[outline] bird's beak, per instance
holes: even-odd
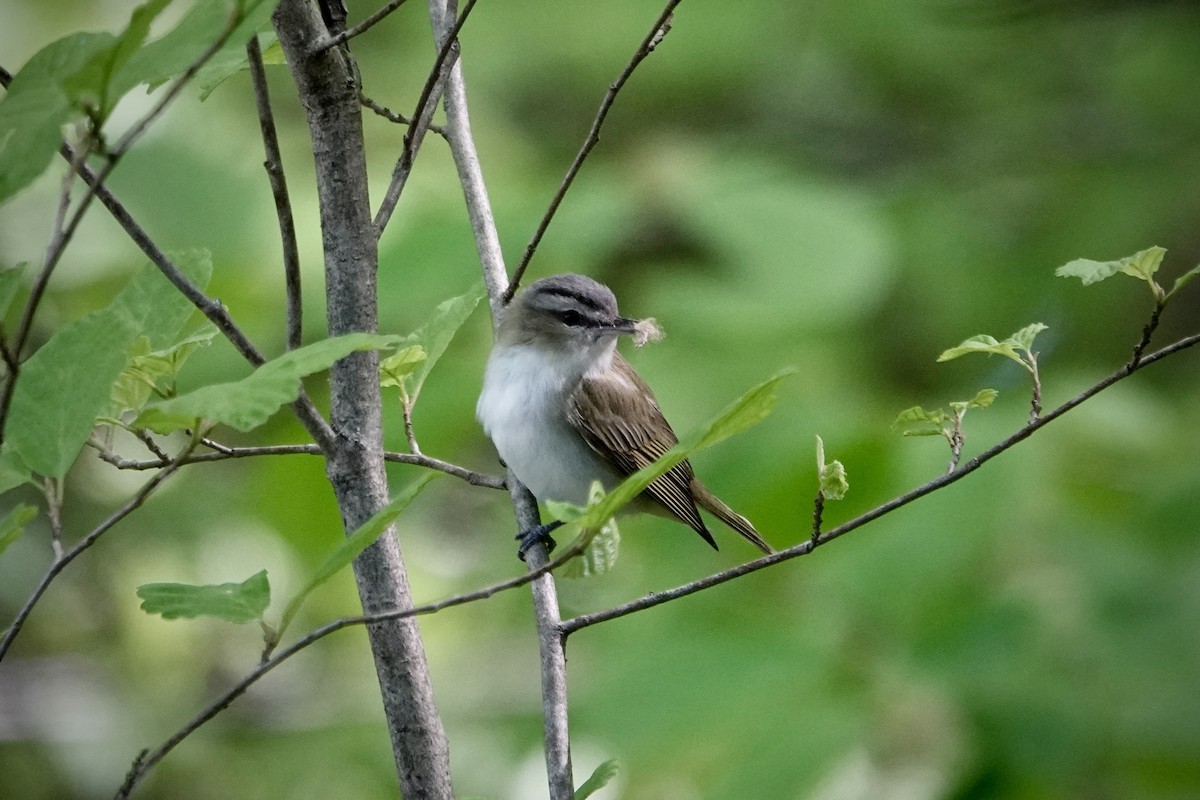
[[[627,334],[631,335],[635,333],[638,320],[618,317],[606,331],[616,335]]]

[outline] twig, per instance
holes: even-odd
[[[377,236],[381,236],[394,210],[412,169],[412,164],[428,129],[437,100],[444,90],[445,82],[457,62],[458,48],[457,36],[470,14],[477,0],[469,0],[453,27],[440,43],[438,53],[420,96],[404,139],[402,152],[393,171],[391,181],[374,219]]]
[[[287,313],[287,345],[289,349],[299,348],[303,343],[301,270],[295,226],[270,100],[262,54],[258,38],[254,35],[246,45],[250,75],[252,80],[265,154],[264,166],[272,190],[280,234],[285,281]]]
[[[278,445],[249,447],[231,447],[207,440],[201,442],[215,451],[210,453],[192,453],[178,456],[172,460],[157,459],[145,460],[124,459],[102,448],[94,442],[88,443],[97,449],[101,459],[118,469],[140,471],[163,468],[168,463],[178,463],[184,465],[263,456],[294,455],[320,456],[325,454],[317,444]],[[505,478],[483,474],[427,455],[386,451],[383,456],[386,461],[430,468],[459,478],[475,486],[496,489],[506,489]]]
[[[587,136],[564,177],[547,210],[526,248],[503,298],[506,305],[518,289],[523,276],[534,253],[587,156],[598,142],[600,129],[619,92],[639,64],[654,50],[669,30],[671,17],[674,10],[682,0],[668,0],[666,6],[617,79],[611,84],[600,105]]]
[[[97,541],[100,537],[144,503],[149,496],[168,478],[175,473],[182,464],[178,461],[168,465],[149,480],[142,487],[130,500],[63,554],[57,557],[21,608],[0,642],[0,661],[2,661],[32,610],[51,583],[73,560]]]
[[[825,501],[824,493],[820,490],[818,490],[814,500],[810,541],[815,544],[820,538],[823,521],[824,499]]]
[[[61,515],[63,500],[63,485],[61,479],[46,477],[43,482],[43,494],[47,503],[47,514],[51,529],[51,544],[52,552],[56,561],[63,558],[63,532]]]
[[[128,798],[131,791],[145,777],[146,773],[185,739],[227,707],[267,674],[288,659],[332,633],[354,626],[376,624],[432,614],[442,610],[490,598],[499,593],[536,581],[582,553],[584,537],[580,537],[559,556],[521,575],[477,590],[430,603],[405,609],[385,611],[338,619],[313,631],[259,664],[242,679],[185,724],[154,750],[142,750],[135,759],[123,784],[115,796],[116,800]]]
[[[403,393],[402,403],[403,423],[406,436],[410,449],[411,453],[415,455],[421,455],[421,451],[415,433],[412,420],[413,403],[406,393]]]
[[[360,101],[362,105],[390,122],[403,125],[411,125],[412,121],[404,115],[394,111],[360,92]],[[427,126],[427,130],[445,138],[446,134],[444,126],[430,122]]]
[[[403,4],[407,0],[390,0],[386,5],[356,25],[337,34],[318,41],[310,50],[310,54],[317,54],[327,49],[341,44],[369,29],[389,15]]]
[[[658,592],[602,611],[581,615],[564,621],[561,626],[564,637],[584,628],[662,604],[726,582],[733,579],[791,559],[809,554],[816,548],[937,490],[956,482],[1028,437],[1041,428],[1141,368],[1200,343],[1200,334],[1193,334],[1142,359],[1135,365],[1127,364],[1070,400],[1026,425],[1006,439],[969,461],[960,468],[893,499],[813,539],[808,539],[797,545],[669,590]]]
[[[1135,367],[1138,365],[1145,350],[1149,345],[1152,337],[1159,324],[1160,317],[1166,305],[1161,301],[1156,301],[1155,306],[1150,319],[1144,327],[1139,341],[1134,348],[1128,366]]]

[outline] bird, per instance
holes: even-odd
[[[603,284],[580,274],[559,274],[536,281],[517,293],[503,311],[485,370],[475,415],[505,464],[539,501],[558,500],[585,506],[592,481],[598,480],[608,492],[631,474],[655,461],[679,442],[649,386],[616,348],[620,335],[639,335],[639,321],[620,316],[614,293]],[[716,550],[717,544],[697,509],[705,509],[765,553],[775,552],[750,521],[722,502],[697,477],[686,459],[653,481],[630,505],[632,510],[668,517],[688,526]],[[555,546],[549,532],[563,523],[549,523],[520,532],[519,558],[538,541]]]

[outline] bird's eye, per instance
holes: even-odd
[[[583,318],[581,314],[574,310],[567,310],[560,313],[559,317],[564,324],[571,326],[577,326],[582,324]]]

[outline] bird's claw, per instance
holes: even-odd
[[[537,525],[517,533],[515,537],[519,541],[518,556],[520,560],[525,561],[528,550],[539,543],[544,544],[548,554],[556,547],[556,542],[549,534],[562,525],[561,520],[549,523]]]

